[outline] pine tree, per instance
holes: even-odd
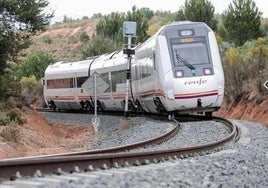
[[[234,43],[237,46],[241,46],[248,40],[253,39],[257,39],[257,38],[262,36],[261,29],[261,13],[256,6],[254,1],[250,0],[233,0],[233,2],[229,5],[228,9],[223,15],[223,31],[221,31],[222,34],[224,39]]]
[[[49,23],[50,18],[52,18],[54,14],[45,14],[42,12],[44,8],[48,6],[48,1],[44,0],[22,0],[18,1],[10,0],[1,0],[0,3],[0,75],[2,75],[7,67],[7,61],[16,57],[17,53],[22,49],[27,47],[30,43],[30,36],[36,33],[37,31],[44,30]]]
[[[187,20],[191,21],[204,22],[208,25],[214,30],[216,29],[217,23],[216,19],[214,17],[214,13],[215,9],[211,2],[207,0],[190,0],[188,1],[186,0],[184,6],[179,9],[178,14],[176,19],[180,21],[181,20]]]

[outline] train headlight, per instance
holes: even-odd
[[[179,35],[182,36],[193,36],[194,34],[194,30],[188,29],[190,30],[180,30]]]
[[[211,75],[212,73],[212,69],[210,68],[204,68],[203,71],[204,69],[204,74],[207,75]]]
[[[175,74],[176,78],[179,78],[184,76],[184,74],[182,70],[179,70],[175,71]]]

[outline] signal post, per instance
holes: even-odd
[[[132,38],[136,38],[136,22],[129,21],[125,21],[123,26],[123,41],[125,41],[124,39],[127,39],[127,43],[125,44],[124,42],[124,46],[123,53],[127,55],[128,62],[127,64],[126,81],[126,86],[125,105],[124,116],[120,121],[120,130],[123,131],[127,129],[131,126],[133,125],[133,123],[131,119],[129,117],[129,113],[130,113],[128,105],[130,90],[131,69],[131,63],[132,55],[136,54],[134,49],[132,49]]]

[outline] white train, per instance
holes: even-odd
[[[129,110],[142,110],[152,113],[176,113],[183,114],[192,112],[203,113],[210,115],[215,111],[219,109],[222,103],[224,92],[224,75],[217,43],[214,33],[205,23],[197,22],[183,21],[164,26],[155,34],[146,41],[135,48],[135,54],[131,62],[131,77],[129,98]],[[126,76],[126,71],[128,67],[128,61],[123,51],[117,51],[112,53],[90,58],[84,61],[72,62],[58,62],[46,68],[44,80],[44,98],[48,106],[53,109],[83,109],[90,110],[94,109],[94,75],[97,75],[97,87],[98,91],[97,98],[98,109],[109,110],[124,111],[125,106]]]

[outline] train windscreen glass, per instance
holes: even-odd
[[[173,61],[175,66],[185,66],[185,63],[182,62],[177,60],[178,58],[176,57],[179,57],[185,60],[184,62],[188,62],[187,63],[194,66],[196,65],[205,64],[211,63],[209,62],[208,53],[208,52],[204,37],[197,37],[193,38],[173,39],[171,39],[171,44],[173,56]]]

